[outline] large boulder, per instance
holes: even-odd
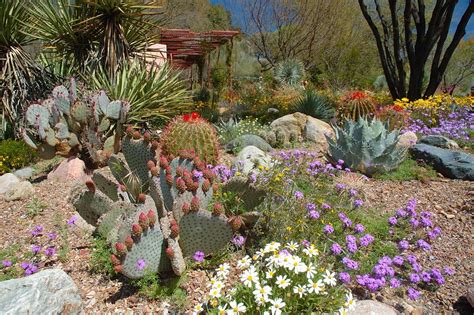
[[[275,120],[270,124],[272,131],[276,133],[278,138],[280,138],[280,142],[284,143],[292,141],[301,141],[303,138],[303,131],[306,125],[307,119],[307,115],[297,112],[292,114],[286,115]]]
[[[87,180],[88,176],[86,172],[85,162],[78,158],[70,158],[63,161],[59,164],[57,168],[50,172],[47,176],[48,180],[68,181],[73,180],[83,181]]]
[[[335,134],[332,127],[327,123],[321,120],[315,118],[311,116],[307,116],[307,119],[303,135],[304,139],[311,142],[315,144],[315,150],[322,152],[326,152],[328,148],[328,144],[325,135],[330,136],[328,137],[334,138]]]
[[[455,149],[459,148],[459,145],[454,141],[446,137],[439,135],[429,135],[427,136],[423,136],[420,140],[419,142],[422,143],[442,148],[449,149]]]
[[[26,181],[22,181],[11,186],[9,190],[5,193],[5,200],[10,201],[11,201],[19,200],[27,198],[33,194],[34,194],[34,188],[32,184],[30,182]]]
[[[2,314],[83,314],[83,305],[79,291],[72,279],[63,271],[59,269],[50,269],[41,271],[36,274],[27,277],[0,282],[0,309]]]
[[[410,148],[410,152],[415,159],[421,159],[434,167],[434,169],[446,177],[454,179],[474,180],[474,155],[462,152],[439,148],[425,144],[418,144]]]
[[[410,148],[416,144],[418,140],[417,135],[413,132],[411,130],[400,135],[399,140],[397,144],[398,147]]]
[[[347,315],[373,315],[371,314],[378,315],[398,315],[397,311],[392,307],[383,303],[373,300],[360,300],[355,303],[355,308],[347,312]]]
[[[258,148],[263,151],[267,152],[272,150],[272,147],[262,138],[256,135],[247,134],[245,135],[239,136],[239,137],[233,140],[226,145],[226,151],[234,153],[238,150],[244,148],[248,146],[254,146]]]
[[[254,146],[247,146],[241,150],[233,162],[233,167],[236,167],[241,173],[246,175],[253,171],[258,173],[259,169],[259,166],[265,167],[269,167],[271,164],[271,157],[263,151],[258,148]]]
[[[20,179],[15,175],[11,173],[7,173],[1,176],[0,177],[0,193],[4,193],[8,191],[13,185],[19,183],[20,181]]]

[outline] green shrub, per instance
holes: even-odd
[[[269,130],[269,126],[263,124],[257,119],[251,118],[240,120],[232,118],[227,121],[222,121],[217,124],[216,127],[219,139],[222,144],[226,144],[240,136],[247,134],[254,135],[261,135],[265,131]]]
[[[416,161],[412,159],[408,158],[402,162],[397,170],[384,174],[378,174],[374,176],[375,178],[385,180],[403,181],[416,180],[423,180],[432,179],[437,177],[436,171],[427,165],[420,164]]]
[[[36,158],[36,152],[32,149],[22,141],[9,140],[5,140],[0,142],[0,175],[1,175],[26,166],[34,162]]]

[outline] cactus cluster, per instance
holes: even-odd
[[[52,158],[56,155],[67,157],[78,155],[85,161],[87,166],[95,168],[105,164],[109,155],[119,148],[118,142],[120,138],[120,127],[126,120],[126,116],[129,109],[129,104],[122,101],[110,101],[105,92],[101,91],[93,95],[78,95],[76,82],[72,78],[69,89],[62,85],[55,87],[50,98],[46,99],[39,103],[35,103],[29,106],[26,112],[27,129],[23,131],[23,137],[26,143],[39,152],[40,156],[46,159]],[[39,140],[39,146],[35,140]]]
[[[384,173],[396,169],[405,158],[406,150],[405,148],[397,146],[399,139],[399,130],[389,132],[386,125],[374,118],[371,122],[364,118],[359,118],[357,122],[350,120],[346,120],[342,128],[333,125],[336,139],[326,136],[329,145],[328,158],[333,164],[338,164],[340,160],[344,161],[345,166],[371,176],[377,173]]]
[[[200,159],[206,163],[214,165],[217,163],[219,156],[219,143],[216,131],[214,127],[197,113],[192,113],[175,117],[168,125],[165,129],[161,137],[162,150],[163,154],[173,157],[178,155],[183,151],[194,152]]]
[[[340,103],[340,112],[344,118],[349,119],[356,121],[361,117],[367,118],[373,116],[376,110],[375,100],[371,96],[364,92],[360,91],[351,91],[342,96]]]
[[[109,160],[110,171],[97,170],[89,182],[72,190],[71,201],[78,212],[87,222],[97,227],[97,232],[108,240],[113,246],[114,254],[111,258],[116,270],[130,278],[141,278],[147,271],[164,273],[172,271],[179,276],[185,269],[185,258],[192,257],[197,251],[204,252],[206,256],[221,250],[231,239],[233,232],[226,216],[222,212],[206,210],[218,185],[214,174],[198,156],[183,150],[180,155],[172,158],[166,156],[156,157],[157,141],[151,141],[148,132],[143,135],[129,127],[122,143],[123,155],[112,155]]]

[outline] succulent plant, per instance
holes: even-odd
[[[305,73],[304,65],[301,61],[294,59],[288,59],[283,61],[276,65],[275,70],[275,78],[280,84],[284,85],[288,85],[292,86],[297,85],[303,80]]]
[[[114,255],[111,259],[118,271],[130,278],[140,278],[147,272],[167,272],[171,271],[180,276],[185,270],[185,258],[193,256],[199,250],[207,255],[218,252],[229,242],[232,236],[232,230],[226,216],[208,211],[207,207],[213,196],[216,182],[214,173],[196,156],[186,151],[172,159],[165,156],[156,159],[157,143],[150,140],[147,132],[143,136],[129,128],[122,142],[123,157],[113,154],[109,160],[110,171],[97,170],[89,182],[73,189],[71,196],[71,202],[82,217],[89,223],[97,227],[97,232],[107,239],[114,249]]]
[[[321,95],[311,90],[307,90],[303,96],[299,99],[294,106],[295,110],[310,116],[323,120],[328,121],[335,117],[335,104],[326,96]]]
[[[219,156],[219,144],[215,128],[208,122],[204,119],[200,117],[198,113],[193,113],[175,117],[166,127],[161,137],[162,150],[163,154],[170,156],[178,156],[182,151],[186,151],[196,155],[204,162],[215,165],[217,163]]]
[[[346,120],[342,128],[333,125],[336,139],[326,136],[329,145],[328,158],[332,163],[337,164],[339,160],[343,160],[345,166],[363,173],[369,176],[378,173],[384,173],[396,169],[405,158],[406,149],[397,146],[399,139],[399,130],[389,132],[386,125],[374,118],[371,122],[364,118],[359,118],[357,122]]]
[[[408,111],[398,105],[388,105],[390,106],[385,106],[381,108],[375,113],[375,117],[382,121],[386,122],[390,130],[399,129],[404,127],[408,122],[410,115]]]
[[[364,92],[360,91],[350,91],[341,97],[339,110],[343,118],[350,119],[357,121],[359,117],[372,117],[376,110],[375,100],[371,96]]]
[[[62,85],[58,86],[53,89],[51,97],[40,102],[30,105],[26,112],[27,129],[23,131],[23,137],[26,143],[38,151],[41,157],[48,159],[57,155],[68,157],[79,154],[88,167],[94,168],[105,165],[108,156],[118,149],[122,124],[125,122],[129,107],[128,103],[121,101],[110,101],[106,94],[102,91],[92,96],[84,95],[78,95],[75,79],[71,79],[69,89]],[[33,138],[42,143],[37,145]]]

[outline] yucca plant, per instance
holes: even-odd
[[[129,121],[133,123],[138,123],[146,121],[161,122],[166,122],[181,113],[190,111],[192,105],[191,98],[186,88],[184,81],[180,79],[179,73],[173,71],[168,63],[159,68],[136,59],[130,62],[124,63],[117,72],[114,79],[109,76],[107,71],[103,68],[98,68],[91,76],[92,79],[90,83],[97,89],[105,89],[112,99],[120,99],[129,101],[131,107],[128,116]]]
[[[328,121],[335,117],[335,105],[329,97],[320,94],[311,90],[307,90],[304,94],[294,105],[294,110],[319,119],[323,120]]]
[[[275,67],[275,78],[279,84],[284,85],[290,85],[292,86],[297,85],[303,80],[305,73],[304,64],[298,60],[294,59],[288,59],[281,62]]]
[[[359,118],[357,122],[350,120],[346,120],[342,128],[333,125],[336,139],[326,136],[329,146],[329,150],[327,156],[330,161],[335,164],[340,164],[340,160],[344,161],[344,165],[349,168],[360,172],[370,176],[388,172],[397,169],[406,156],[406,148],[398,147],[397,144],[399,140],[399,129],[389,132],[386,125],[376,118],[369,122],[366,118]]]
[[[33,36],[45,43],[45,47],[49,48],[63,59],[69,60],[71,65],[79,67],[83,72],[90,67],[94,68],[100,65],[107,70],[108,75],[113,78],[123,61],[137,55],[145,56],[148,46],[158,42],[158,36],[157,32],[159,21],[156,9],[161,8],[161,1],[150,1],[146,3],[136,0],[60,0],[56,1],[44,0],[38,0],[30,10],[32,18],[29,26],[34,30]]]
[[[30,1],[16,0],[0,0],[0,96],[2,113],[8,122],[14,129],[14,134],[18,137],[20,134],[20,130],[23,125],[21,119],[24,112],[26,110],[27,102],[42,97],[49,89],[53,83],[53,79],[39,64],[35,62],[31,55],[23,48],[33,41],[27,34],[31,33],[29,28],[23,23],[29,21],[30,17],[27,8],[31,3]]]

